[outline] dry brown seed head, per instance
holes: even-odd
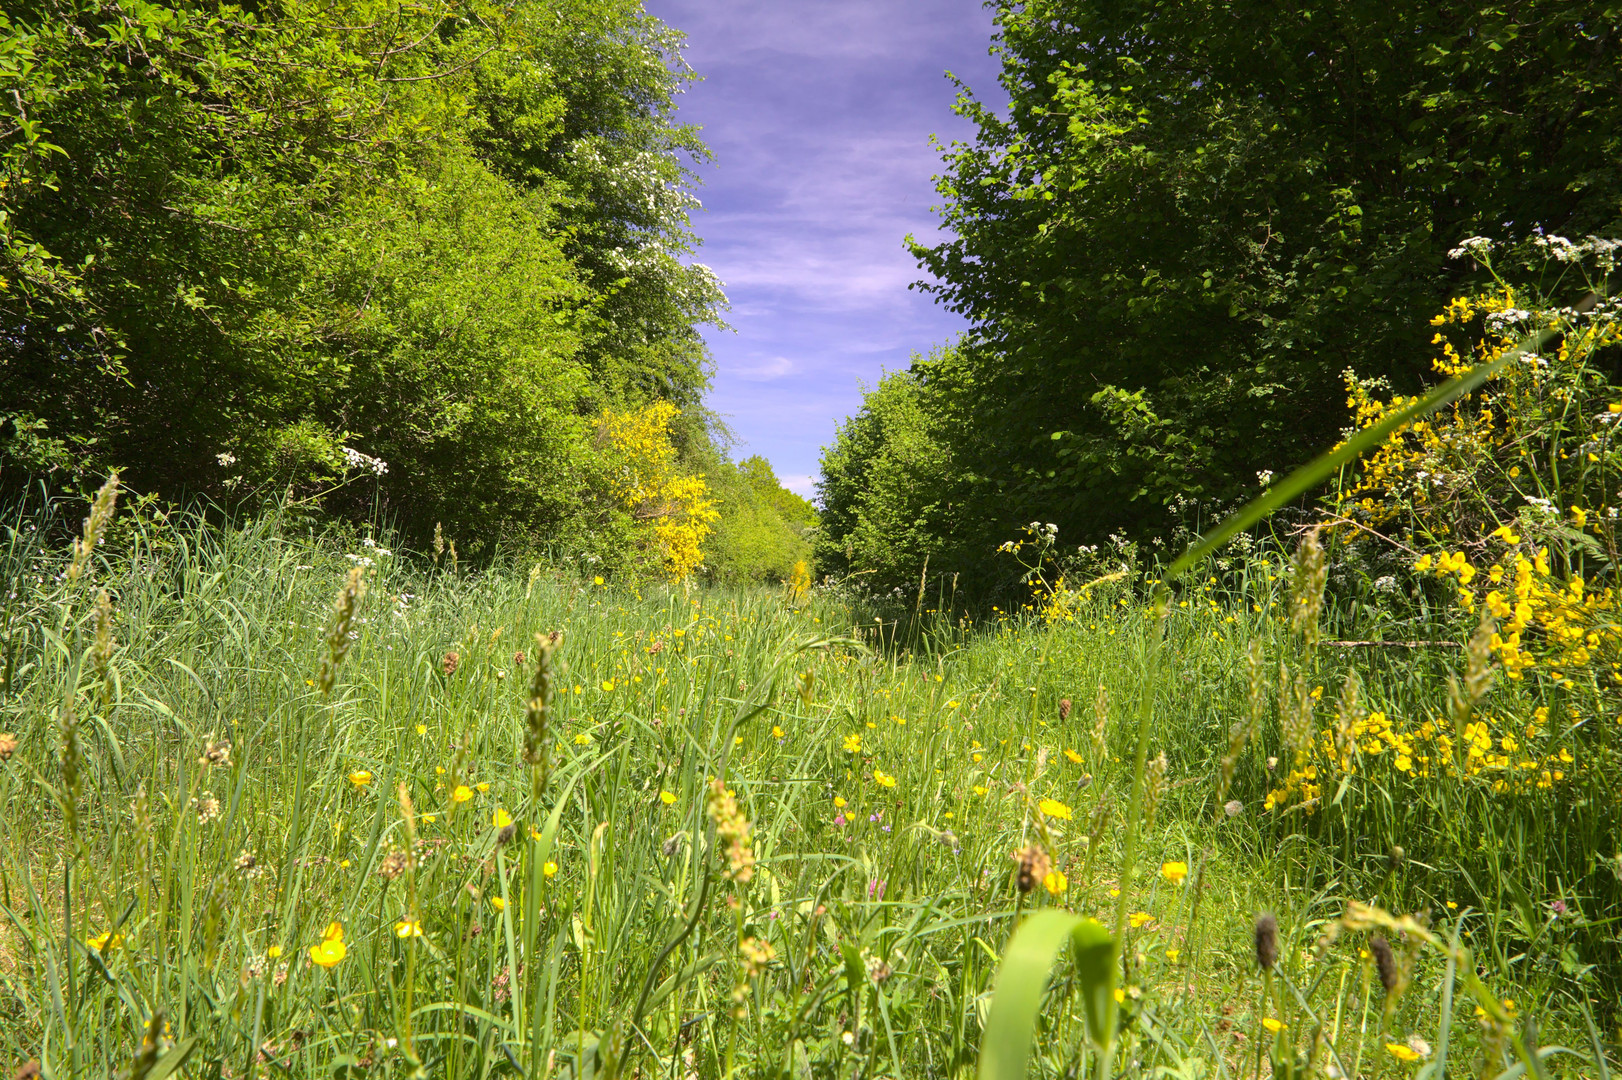
[[[1072,701],[1067,697],[1060,699],[1058,707],[1058,717],[1060,722],[1067,720],[1072,708]]]
[[[1399,975],[1395,955],[1389,942],[1382,936],[1376,936],[1370,942],[1370,951],[1373,955],[1380,983],[1388,995],[1394,992],[1398,986]]]
[[[1259,966],[1265,971],[1270,971],[1278,960],[1278,931],[1276,918],[1270,913],[1264,913],[1255,921],[1254,932],[1255,954]]]
[[[460,661],[459,653],[455,651],[449,651],[443,655],[442,666],[443,673],[447,676],[454,675],[458,668]]]
[[[1052,870],[1051,858],[1041,845],[1033,841],[1022,848],[1015,851],[1012,856],[1018,864],[1016,884],[1021,893],[1030,893]]]
[[[232,747],[230,739],[214,740],[211,735],[205,741],[203,754],[198,763],[206,767],[229,767],[231,763],[230,758]]]
[[[14,733],[9,732],[0,732],[0,762],[9,761],[20,742]]]
[[[389,880],[395,880],[413,866],[413,857],[409,852],[391,848],[381,861],[377,873]]]

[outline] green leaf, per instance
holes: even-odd
[[[1080,916],[1055,909],[1044,909],[1033,914],[1015,932],[1005,952],[994,983],[992,1000],[982,1039],[978,1070],[979,1080],[1024,1080],[1035,1024],[1056,954],[1068,935],[1084,923]]]
[[[1071,931],[1071,943],[1088,1031],[1094,1043],[1101,1050],[1107,1051],[1113,1040],[1115,1024],[1115,939],[1101,922],[1090,918],[1084,920]]]

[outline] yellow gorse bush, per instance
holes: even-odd
[[[629,515],[643,548],[660,559],[664,570],[674,581],[688,577],[702,565],[701,543],[711,534],[720,514],[702,475],[681,473],[670,431],[670,424],[680,411],[670,402],[658,401],[633,411],[604,410],[598,426],[617,459],[612,492],[620,507]]]

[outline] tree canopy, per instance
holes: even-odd
[[[505,541],[591,546],[612,501],[613,442],[598,433],[604,410],[667,401],[684,411],[679,440],[706,439],[702,399],[709,368],[698,325],[716,321],[725,303],[713,274],[684,258],[693,252],[691,163],[707,154],[695,131],[674,121],[673,96],[688,78],[677,35],[629,0],[247,2],[20,0],[0,12],[0,171],[0,437],[15,461],[84,469],[120,466],[135,487],[233,500],[251,492],[317,493],[364,475],[326,498],[334,509],[381,509],[417,536],[453,522],[471,552]]]
[[[972,324],[960,348],[914,367],[935,416],[950,419],[947,472],[957,532],[941,540],[964,551],[988,551],[1019,522],[1054,521],[1071,541],[1097,540],[1112,529],[1162,529],[1181,500],[1231,501],[1256,492],[1258,471],[1287,469],[1333,441],[1347,420],[1342,373],[1349,369],[1412,390],[1427,372],[1428,317],[1479,276],[1471,259],[1447,254],[1470,235],[1614,234],[1622,223],[1622,6],[1533,0],[1489,7],[1448,3],[1101,2],[1097,0],[1000,0],[996,13],[1008,110],[994,112],[964,88],[957,109],[979,128],[974,142],[947,147],[940,185],[947,241],[913,248],[930,279],[922,285]],[[831,509],[849,504],[849,430],[825,461],[824,497]],[[831,515],[823,550],[841,551],[861,530]],[[867,413],[880,414],[899,385],[875,391]],[[916,517],[896,524],[898,544],[916,528]],[[929,454],[916,456],[923,474],[939,470]]]

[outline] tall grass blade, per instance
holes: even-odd
[[[1043,909],[1033,914],[1017,930],[1008,944],[995,978],[992,1000],[982,1039],[978,1071],[979,1080],[1024,1080],[1035,1028],[1051,969],[1062,944],[1084,922],[1080,916],[1054,909]]]

